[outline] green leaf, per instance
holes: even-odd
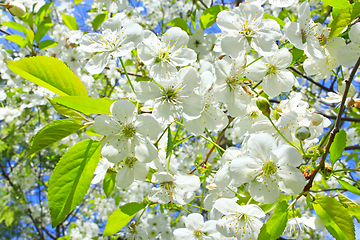
[[[46,14],[46,12],[48,9],[53,3],[51,1],[50,3],[44,4],[38,11],[35,16],[35,25],[38,26],[40,25],[44,18]]]
[[[199,26],[204,29],[209,27],[213,25],[216,21],[216,20],[218,13],[224,10],[228,10],[228,8],[224,6],[220,5],[215,5],[209,8],[204,11],[200,18]]]
[[[71,119],[59,119],[61,120],[56,120],[48,124],[38,131],[36,135],[34,136],[29,154],[29,156],[57,142],[67,136],[74,133],[84,127],[80,121]]]
[[[190,28],[188,26],[185,20],[181,18],[176,18],[174,19],[168,23],[167,24],[167,25],[175,27],[179,27],[183,30],[189,34],[191,34]]]
[[[330,150],[330,161],[333,166],[340,157],[341,157],[344,150],[346,146],[347,139],[346,132],[342,129],[337,133],[336,134],[334,140],[330,147],[329,152]]]
[[[345,181],[340,179],[337,179],[338,182],[346,189],[355,194],[360,196],[360,190],[356,187]]]
[[[322,0],[323,3],[331,6],[335,8],[339,8],[342,9],[350,5],[349,1],[347,0]]]
[[[104,192],[107,198],[108,197],[109,197],[115,186],[115,181],[116,175],[117,173],[112,171],[108,171],[105,176],[104,180],[103,181],[103,186]]]
[[[11,34],[13,35],[7,35],[2,38],[4,38],[19,45],[21,47],[25,47],[27,46],[27,42],[22,36],[15,34]]]
[[[45,96],[47,99],[51,104],[56,111],[62,115],[68,117],[68,118],[72,118],[76,120],[82,121],[87,119],[79,113],[73,110],[58,104],[54,101],[53,100],[48,98]]]
[[[108,14],[106,13],[102,14],[100,14],[96,16],[94,20],[93,19],[92,24],[93,30],[97,30],[101,25],[108,17]]]
[[[191,21],[194,31],[196,28],[196,17],[197,9],[195,9],[193,13],[191,15]]]
[[[62,15],[63,23],[71,30],[79,30],[77,23],[75,18],[69,15],[63,14]]]
[[[54,23],[49,22],[45,20],[39,25],[39,26],[35,34],[35,40],[38,45],[40,41],[43,37],[44,37],[47,32],[54,24]],[[51,19],[48,20],[51,21]]]
[[[102,135],[101,135],[95,132],[93,128],[94,127],[92,127],[88,129],[84,132],[88,135],[91,136],[104,136]]]
[[[6,26],[13,29],[24,33],[25,35],[26,31],[26,27],[21,24],[14,22],[3,22],[5,23],[0,23],[0,25]]]
[[[288,218],[288,205],[286,201],[283,201],[278,203],[274,211],[274,212],[270,218],[262,227],[260,231],[260,233],[258,237],[258,240],[269,240],[276,239],[282,234],[286,227],[286,225]]]
[[[74,0],[75,5],[77,5],[83,1],[84,0]]]
[[[108,219],[103,235],[104,236],[109,236],[116,233],[129,223],[130,220],[135,216],[137,212],[144,208],[144,206],[138,203],[134,202],[130,203],[128,203],[124,205],[118,209],[113,212]]]
[[[344,206],[335,199],[327,196],[325,196],[317,199],[313,204],[315,210],[320,219],[324,221],[326,228],[333,237],[339,240],[355,240],[355,234],[354,223],[351,217]]]
[[[78,143],[72,147],[65,153],[56,166],[52,175],[49,180],[48,199],[52,224],[53,228],[63,221],[66,217],[81,201],[88,191],[93,175],[100,158],[101,142],[88,139]]]
[[[168,133],[167,146],[166,157],[167,159],[169,155],[171,155],[173,148],[172,136],[170,126],[168,129]]]
[[[21,17],[19,17],[22,21],[32,28],[33,26],[33,14],[28,12],[26,13],[25,14],[25,15]]]
[[[27,45],[31,48],[33,47],[34,35],[34,34],[33,30],[29,29],[26,29],[25,38],[27,42]]]
[[[293,60],[291,65],[295,64],[304,54],[304,50],[296,49],[298,48],[293,47],[293,50],[292,48],[291,52],[293,56]]]
[[[271,15],[267,13],[264,13],[264,19],[272,19],[276,21],[280,26],[285,26],[285,22],[279,18]]]
[[[360,3],[355,3],[344,8],[337,14],[335,19],[333,21],[331,27],[330,38],[338,36],[343,30],[345,28],[359,15],[360,11]]]
[[[341,204],[345,207],[349,214],[353,215],[359,223],[360,221],[360,206],[356,203],[342,194],[340,193],[338,193],[338,197],[340,201]]]
[[[52,57],[42,56],[37,56],[35,57],[24,58],[17,61],[7,61],[9,68],[15,73],[26,79],[51,91],[57,94],[64,96],[72,95],[77,96],[88,96],[87,92],[85,87],[81,81],[62,61]]]
[[[47,49],[53,47],[54,47],[59,44],[57,43],[59,42],[56,42],[52,40],[45,40],[39,43],[39,49]]]
[[[64,97],[54,97],[53,100],[57,103],[87,115],[92,114],[111,114],[110,109],[112,102],[110,99],[106,98],[101,98],[95,99],[86,97],[70,96],[66,96]]]

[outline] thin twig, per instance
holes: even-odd
[[[329,92],[335,92],[331,89],[326,87],[319,83],[315,81],[311,78],[305,74],[299,71],[295,68],[294,67],[290,67],[290,71],[291,70],[296,73],[300,75],[304,78],[308,80],[310,82],[324,90],[328,91]]]

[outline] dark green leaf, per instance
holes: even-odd
[[[304,54],[304,50],[296,49],[298,48],[293,47],[293,50],[292,48],[291,52],[293,56],[293,60],[291,65],[295,64]]]
[[[48,193],[48,197],[52,226],[54,227],[61,223],[65,218],[81,201],[89,189],[92,178],[100,157],[101,142],[88,139],[78,143],[69,149],[60,160],[56,166],[50,180]]]
[[[63,14],[62,15],[63,23],[71,30],[79,30],[77,23],[75,18],[69,15]]]
[[[194,31],[196,28],[196,17],[197,9],[195,9],[193,13],[191,15],[191,21]]]
[[[285,229],[288,218],[288,205],[286,201],[281,201],[283,202],[279,202],[275,208],[274,212],[270,218],[262,227],[260,231],[260,233],[258,237],[258,240],[268,240],[277,239],[282,233]]]
[[[167,25],[175,27],[179,27],[183,30],[189,34],[191,33],[190,30],[190,29],[187,24],[185,20],[181,18],[176,18],[174,19],[167,24]]]
[[[338,193],[338,197],[341,204],[345,207],[348,212],[356,218],[357,222],[360,222],[360,206],[356,203],[350,199],[340,193]]]
[[[35,16],[35,25],[38,26],[40,25],[44,18],[46,14],[46,12],[48,9],[53,3],[51,1],[50,3],[44,4],[38,11]]]
[[[44,37],[47,32],[54,24],[55,23],[51,23],[51,19],[47,19],[43,21],[39,26],[35,34],[35,40],[38,45],[39,43],[43,37]]]
[[[48,124],[38,131],[34,138],[33,137],[31,148],[28,155],[31,155],[57,142],[65,137],[70,135],[83,128],[83,124],[80,121],[71,119],[59,119],[61,120],[56,120]]]
[[[115,186],[115,181],[116,175],[117,173],[112,171],[108,171],[105,176],[104,180],[103,181],[103,187],[106,197],[109,197]]]
[[[52,40],[45,40],[39,43],[39,49],[47,49],[53,47],[54,47],[59,44],[57,43],[59,42],[56,42]]]
[[[330,147],[329,152],[330,150],[330,160],[332,165],[334,165],[339,158],[341,157],[344,150],[346,146],[347,139],[346,132],[342,129],[337,133],[336,134],[334,140]]]
[[[67,107],[82,113],[86,115],[93,114],[111,114],[110,109],[112,102],[110,99],[106,98],[102,98],[94,99],[86,97],[70,96],[67,96],[63,97],[54,97],[53,100],[54,101],[59,104]]]
[[[94,20],[93,19],[92,24],[93,30],[97,30],[101,25],[108,17],[108,14],[106,13],[102,14],[100,14],[96,16]]]
[[[28,25],[28,26],[33,27],[33,14],[32,14],[28,12],[23,16],[22,17],[18,17]]]
[[[326,228],[333,237],[339,240],[355,240],[355,234],[354,223],[351,217],[344,206],[335,199],[327,196],[325,196],[317,199],[313,204],[315,210],[320,219],[324,221]]]
[[[166,157],[167,159],[169,155],[171,155],[173,148],[172,136],[171,131],[169,126],[168,130],[168,134],[167,145]]]
[[[216,20],[218,13],[224,10],[228,10],[228,8],[224,6],[220,5],[215,5],[209,8],[204,11],[200,18],[199,26],[204,29],[212,26],[216,21]]]
[[[138,203],[134,202],[126,204],[113,212],[110,216],[105,227],[104,233],[103,236],[108,236],[116,233],[129,223],[130,220],[134,217],[137,212],[144,208],[144,206]]]

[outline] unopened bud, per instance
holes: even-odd
[[[7,8],[10,12],[11,14],[15,16],[20,17],[24,16],[26,12],[26,8],[25,7],[21,2],[17,1],[12,1],[12,2],[7,4]]]
[[[278,120],[280,117],[280,115],[278,111],[276,110],[274,111],[273,112],[273,116],[275,120]]]
[[[310,131],[308,127],[306,127],[302,126],[304,127],[299,127],[296,129],[295,136],[298,140],[302,141],[310,137],[311,135]]]
[[[259,98],[258,100],[257,98],[256,104],[259,109],[260,110],[261,110],[263,114],[267,117],[271,116],[270,115],[270,104],[268,100],[264,98]]]

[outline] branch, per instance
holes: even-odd
[[[345,150],[359,150],[360,149],[360,145],[353,145],[355,146],[351,146],[345,147]]]
[[[360,122],[360,118],[355,118],[345,117],[341,117],[341,121],[357,122]],[[327,115],[323,113],[319,112],[316,112],[319,114],[330,119],[336,119],[337,117],[338,116],[333,116]]]
[[[310,82],[324,90],[328,91],[329,92],[335,92],[331,89],[326,87],[319,83],[315,81],[311,78],[305,74],[299,71],[293,67],[290,67],[290,71],[291,70],[296,73],[300,75],[304,78],[308,80]]]
[[[345,80],[346,85],[344,93],[342,99],[337,117],[334,126],[333,130],[332,130],[328,141],[325,147],[325,152],[323,156],[322,156],[318,166],[311,174],[309,181],[304,188],[303,192],[308,192],[312,186],[314,179],[316,175],[319,171],[320,169],[323,170],[325,165],[325,161],[327,156],[329,152],[330,147],[334,140],[335,136],[339,130],[341,126],[341,117],[345,109],[345,103],[349,90],[351,83],[360,64],[360,58],[358,58],[358,59],[350,74],[350,75],[347,80]]]

